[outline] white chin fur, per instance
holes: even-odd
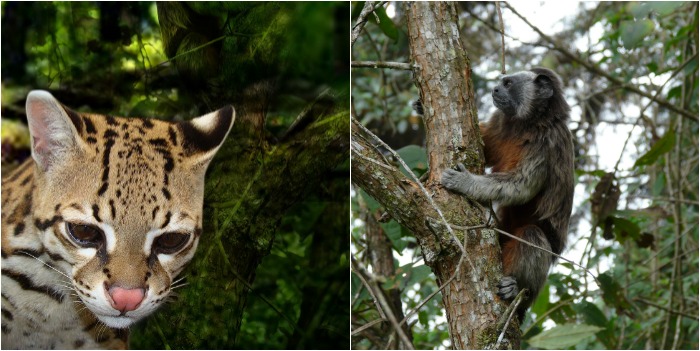
[[[132,317],[122,316],[104,316],[96,314],[99,320],[108,326],[112,328],[116,328],[121,329],[127,328],[137,321],[137,319]]]

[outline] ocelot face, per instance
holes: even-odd
[[[60,106],[60,110],[44,107],[46,97],[39,96],[35,113],[53,116],[31,116],[32,112],[28,101],[29,124],[33,139],[33,156],[36,161],[34,203],[35,225],[40,230],[44,246],[70,280],[70,287],[85,305],[103,322],[110,327],[123,328],[148,315],[164,302],[177,283],[177,277],[194,255],[201,232],[204,177],[208,164],[226,136],[234,120],[233,108],[225,108],[189,122],[173,123],[155,120],[129,119],[98,115],[79,114]]]
[[[54,212],[55,223],[46,229],[43,242],[48,251],[59,255],[71,264],[68,273],[74,291],[91,311],[109,326],[123,328],[151,313],[167,298],[178,275],[194,255],[201,232],[201,222],[203,175],[197,179],[183,179],[175,174],[168,180],[175,183],[186,183],[191,186],[176,191],[169,187],[172,194],[170,200],[166,199],[159,187],[153,185],[157,177],[144,174],[136,180],[127,181],[124,187],[109,189],[99,196],[100,183],[86,181],[90,179],[100,179],[101,174],[90,167],[83,167],[78,177],[84,179],[69,191],[61,191],[59,200],[53,193],[56,205],[45,210]],[[117,174],[129,174],[123,169],[116,167],[114,180],[119,183],[120,179]],[[135,167],[148,167],[133,160]],[[186,201],[174,198],[181,195]]]

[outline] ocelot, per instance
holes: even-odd
[[[62,105],[47,91],[31,91],[27,97],[26,109],[31,139],[31,157],[2,180],[2,348],[36,349],[127,348],[128,326],[152,313],[165,301],[178,281],[177,277],[194,255],[202,229],[202,213],[205,172],[210,162],[230,131],[235,118],[234,109],[229,106],[189,121],[176,123],[151,119],[126,118],[75,112]]]

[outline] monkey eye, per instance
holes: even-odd
[[[503,83],[504,87],[508,88],[509,87],[512,85],[512,81],[509,79],[504,79]]]

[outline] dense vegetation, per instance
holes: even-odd
[[[185,274],[190,285],[178,289],[178,297],[155,315],[131,328],[131,348],[176,348],[223,349],[348,348],[349,300],[347,227],[349,167],[347,148],[347,99],[349,83],[348,48],[349,4],[342,2],[311,3],[175,2],[2,2],[2,62],[3,174],[18,160],[27,157],[28,142],[23,103],[29,89],[48,89],[60,102],[78,110],[118,115],[184,119],[206,113],[231,103],[239,115],[233,133],[209,170],[205,203],[205,231],[195,259]],[[263,121],[264,126],[254,125],[250,121]]]

